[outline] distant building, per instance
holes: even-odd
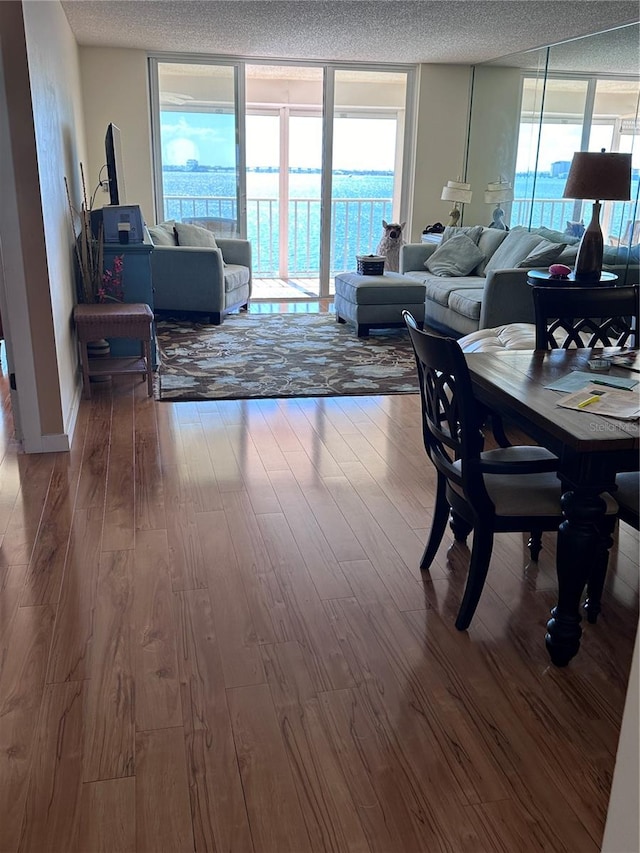
[[[571,165],[570,161],[558,161],[551,163],[551,177],[556,178],[566,178],[568,174]]]

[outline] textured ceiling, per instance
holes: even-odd
[[[421,0],[412,3],[401,0],[355,0],[328,2],[324,0],[297,0],[288,3],[275,0],[86,0],[62,0],[63,7],[77,41],[80,45],[112,46],[160,51],[275,58],[340,60],[393,63],[453,63],[474,64],[639,20],[639,2],[583,0],[509,0]]]

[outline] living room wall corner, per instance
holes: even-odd
[[[446,182],[464,174],[472,70],[470,66],[454,65],[422,64],[419,69],[418,82],[418,101],[416,135],[415,186],[411,220],[413,232],[406,238],[413,242],[419,242],[421,233],[425,226],[436,221],[444,222],[448,211],[447,203],[440,200],[441,191]]]

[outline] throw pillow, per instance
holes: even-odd
[[[437,276],[446,277],[457,277],[467,275],[484,257],[476,243],[465,234],[458,234],[440,245],[427,260],[424,265],[428,271]]]
[[[569,236],[565,233],[542,226],[529,229],[524,226],[514,226],[511,231],[525,232],[538,235],[543,238],[551,242],[564,243],[569,245],[580,242],[580,237]]]
[[[486,267],[493,254],[502,243],[509,232],[499,229],[484,227],[478,243],[478,246],[484,255],[484,260],[480,262],[473,274],[484,276]]]
[[[476,226],[446,226],[442,236],[441,244],[446,242],[450,239],[460,234],[464,234],[475,243],[478,244],[481,235],[484,229],[482,225]]]
[[[171,227],[168,229],[167,224],[160,224],[148,227],[149,233],[155,246],[176,246],[177,242],[174,230],[173,229],[174,223],[171,223]]]
[[[489,274],[492,270],[511,269],[516,268],[520,262],[524,260],[534,248],[542,242],[543,238],[527,231],[510,231],[501,244],[496,250],[486,266],[485,275]]]
[[[181,222],[176,222],[174,226],[178,241],[178,246],[186,246],[202,248],[210,248],[217,249],[218,247],[214,234],[210,231],[200,226]]]
[[[564,243],[557,243],[550,241],[544,240],[530,252],[529,255],[516,265],[520,268],[525,268],[546,267],[558,261],[560,256],[566,247]]]
[[[576,263],[577,255],[579,248],[578,244],[568,245],[563,251],[560,256],[556,259],[556,263],[572,266]]]

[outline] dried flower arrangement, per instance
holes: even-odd
[[[97,236],[94,236],[91,220],[92,205],[94,196],[88,200],[82,163],[80,163],[80,170],[82,189],[82,201],[80,211],[76,210],[71,201],[67,179],[64,179],[73,235],[78,279],[78,300],[85,303],[102,303],[111,301],[120,302],[125,301],[122,281],[123,263],[123,255],[115,256],[110,270],[104,270],[104,243],[102,222],[100,224]],[[79,220],[79,233],[76,235],[76,224]]]

